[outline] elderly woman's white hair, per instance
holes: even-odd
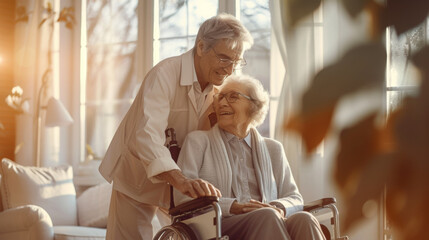
[[[195,42],[195,47],[201,39],[204,43],[203,50],[205,52],[211,48],[220,40],[225,39],[228,46],[233,49],[238,48],[236,49],[246,50],[250,48],[253,44],[253,39],[249,31],[245,28],[243,24],[233,16],[225,13],[222,13],[209,19],[202,23],[197,34]]]
[[[269,102],[269,94],[264,88],[260,81],[248,75],[231,75],[225,80],[220,89],[220,90],[231,83],[237,83],[244,87],[243,89],[247,90],[248,95],[253,103],[249,111],[249,115],[252,119],[250,124],[254,127],[256,127],[263,123],[267,114],[268,110]]]

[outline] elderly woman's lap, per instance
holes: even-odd
[[[286,231],[284,219],[280,215],[277,211],[271,208],[263,208],[244,214],[236,215],[229,217],[223,218],[222,223],[222,231],[223,235],[228,235],[232,239],[291,239]]]
[[[256,210],[249,213],[222,218],[222,234],[227,235],[232,239],[293,239],[324,239],[323,234],[318,226],[318,223],[314,216],[307,212],[298,212],[285,219],[275,210],[271,208],[263,208]]]
[[[288,233],[292,239],[325,239],[323,233],[320,228],[319,223],[315,217],[311,214],[307,212],[302,211],[295,213],[290,216],[286,220],[285,225]]]

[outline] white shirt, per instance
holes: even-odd
[[[221,130],[223,137],[224,143],[230,145],[226,149],[231,151],[230,153],[232,157],[231,164],[232,171],[233,181],[237,181],[238,191],[236,198],[238,202],[242,203],[249,202],[252,198],[259,201],[263,200],[259,190],[256,178],[255,171],[252,159],[251,144],[251,136],[248,134],[244,139],[240,139],[236,136],[228,132]]]

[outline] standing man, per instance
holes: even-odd
[[[220,196],[219,190],[209,183],[201,179],[190,179],[183,175],[180,169],[172,159],[169,151],[165,146],[166,139],[164,131],[168,128],[175,128],[177,140],[180,146],[188,132],[199,130],[210,129],[208,115],[212,110],[211,106],[214,92],[214,86],[218,86],[237,69],[243,67],[246,63],[243,57],[244,51],[251,47],[253,40],[247,29],[233,16],[226,14],[221,14],[207,20],[200,26],[193,49],[179,56],[169,58],[164,60],[155,66],[148,72],[134,101],[121,123],[112,140],[99,169],[105,179],[113,184],[107,228],[107,240],[136,239],[152,239],[153,233],[151,221],[154,217],[158,207],[168,208],[169,200],[169,184],[184,194],[194,198],[202,196]]]

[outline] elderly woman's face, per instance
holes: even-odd
[[[219,94],[215,95],[214,102],[214,106],[218,121],[218,125],[220,128],[233,134],[239,136],[246,132],[251,121],[249,114],[252,101],[248,95],[248,93],[243,86],[243,85],[235,82],[231,82],[223,86]]]

